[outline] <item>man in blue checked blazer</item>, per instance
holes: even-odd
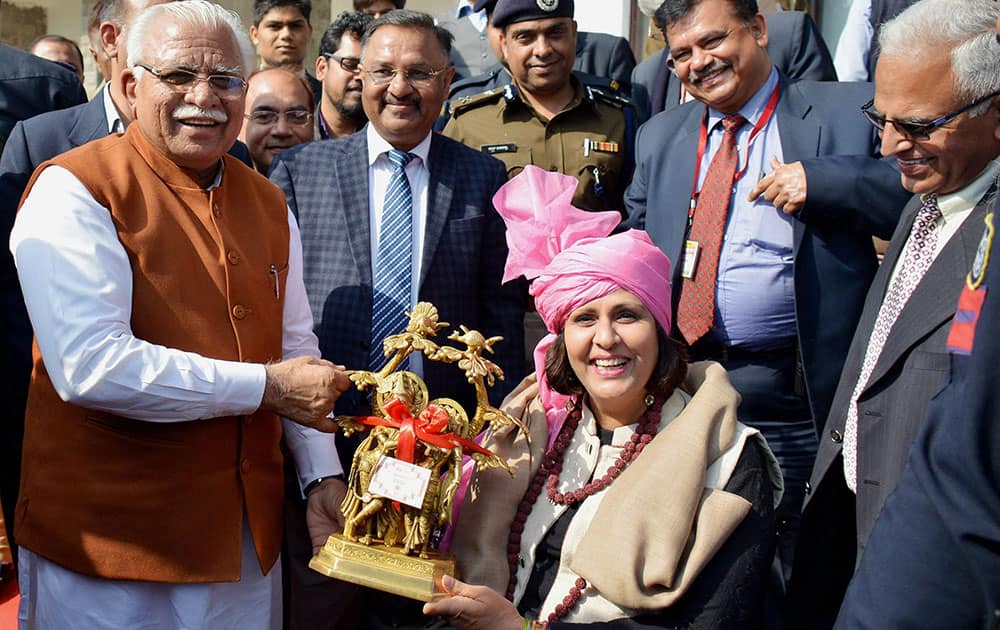
[[[371,346],[382,341],[372,339],[373,284],[375,280],[373,234],[383,225],[382,208],[392,167],[386,154],[391,149],[405,150],[414,156],[404,168],[412,191],[413,223],[412,282],[415,286],[407,309],[419,300],[437,305],[441,320],[452,323],[450,330],[461,324],[504,338],[491,358],[503,368],[507,378],[492,391],[497,400],[522,377],[524,292],[521,284],[500,285],[507,252],[503,222],[492,206],[492,195],[507,179],[500,161],[430,131],[447,92],[452,72],[437,29],[422,13],[392,11],[372,25],[363,42],[362,62],[365,69],[363,102],[371,124],[347,138],[305,144],[284,152],[274,164],[269,177],[284,190],[290,207],[300,223],[304,251],[304,275],[323,357],[353,369],[368,369]],[[422,370],[432,396],[449,396],[471,405],[473,391],[457,367],[424,361],[409,368]],[[343,396],[336,413],[366,413],[368,402],[357,394]],[[399,40],[408,42],[400,54],[389,51]],[[346,466],[351,454],[340,451]]]
[[[454,70],[448,64],[448,35],[425,14],[404,10],[389,12],[371,24],[362,41],[363,107],[371,123],[351,136],[301,145],[281,153],[271,167],[270,178],[284,190],[290,208],[299,221],[304,255],[304,277],[323,357],[352,369],[368,369],[382,342],[384,300],[403,294],[401,300],[390,305],[387,316],[410,309],[418,301],[429,301],[438,307],[441,320],[452,324],[442,335],[462,324],[488,335],[504,336],[490,358],[502,367],[507,377],[491,391],[495,404],[521,379],[524,365],[523,319],[526,293],[522,283],[500,284],[507,253],[504,224],[491,203],[494,193],[507,179],[502,162],[431,131],[446,96]],[[364,604],[350,605],[358,591],[309,571],[292,576],[295,606],[311,608],[297,619],[320,620],[323,628],[391,626],[419,614],[419,608],[367,592]],[[427,361],[411,354],[409,369],[423,375],[431,395],[453,397],[471,411],[475,392],[456,366]],[[369,400],[355,392],[348,392],[339,399],[336,414],[369,414]],[[356,441],[337,436],[342,464],[348,471]],[[403,261],[402,288],[386,285]],[[408,232],[400,237],[400,207],[408,209],[401,223]],[[401,244],[409,249],[390,251]]]

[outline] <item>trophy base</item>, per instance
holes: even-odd
[[[366,545],[348,540],[338,533],[330,536],[322,549],[309,563],[309,567],[326,576],[425,602],[433,601],[445,595],[439,585],[444,574],[456,576],[455,558],[453,554],[436,550],[428,550],[428,558],[406,555],[399,549],[378,544]]]

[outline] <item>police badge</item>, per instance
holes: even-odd
[[[994,212],[989,212],[984,219],[985,227],[973,263],[959,297],[956,310],[946,343],[947,348],[951,353],[968,356],[972,352],[977,324],[987,293],[988,288],[982,284],[989,261],[994,233]]]

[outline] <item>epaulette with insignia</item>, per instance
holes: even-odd
[[[449,101],[464,96],[470,96],[478,94],[498,86],[498,83],[503,82],[503,78],[498,76],[502,71],[506,77],[506,73],[500,64],[496,64],[494,67],[479,75],[459,80],[452,83],[449,92]]]
[[[452,116],[456,116],[464,112],[486,104],[497,102],[501,96],[505,93],[505,87],[499,87],[474,95],[460,97],[450,102],[450,107]]]
[[[634,107],[632,101],[628,98],[618,93],[615,93],[595,86],[587,85],[585,88],[588,99],[592,102],[600,101],[611,105],[621,109],[628,107]]]
[[[581,71],[574,70],[572,74],[585,86],[600,88],[616,93],[620,91],[619,83],[615,80],[602,76],[595,75]]]

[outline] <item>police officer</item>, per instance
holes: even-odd
[[[577,42],[573,0],[499,0],[492,16],[493,25],[500,30],[500,44],[514,83],[471,97],[465,97],[452,103],[452,117],[444,129],[445,135],[492,155],[506,163],[509,177],[513,177],[529,164],[575,176],[580,181],[573,202],[582,209],[623,211],[623,193],[630,179],[633,166],[632,146],[635,130],[635,117],[631,102],[609,90],[583,83],[572,71]]]
[[[605,33],[578,31],[577,36],[576,55],[573,65],[574,73],[586,85],[592,85],[630,97],[631,74],[637,63],[626,38]],[[474,11],[485,11],[487,19],[485,35],[488,42],[489,54],[493,62],[480,74],[458,80],[458,74],[450,87],[449,100],[475,95],[511,83],[511,78],[503,63],[499,42],[500,30],[491,21],[498,0],[476,0]],[[453,44],[453,64],[457,56],[455,51],[458,45],[458,30],[455,29],[456,40]]]

